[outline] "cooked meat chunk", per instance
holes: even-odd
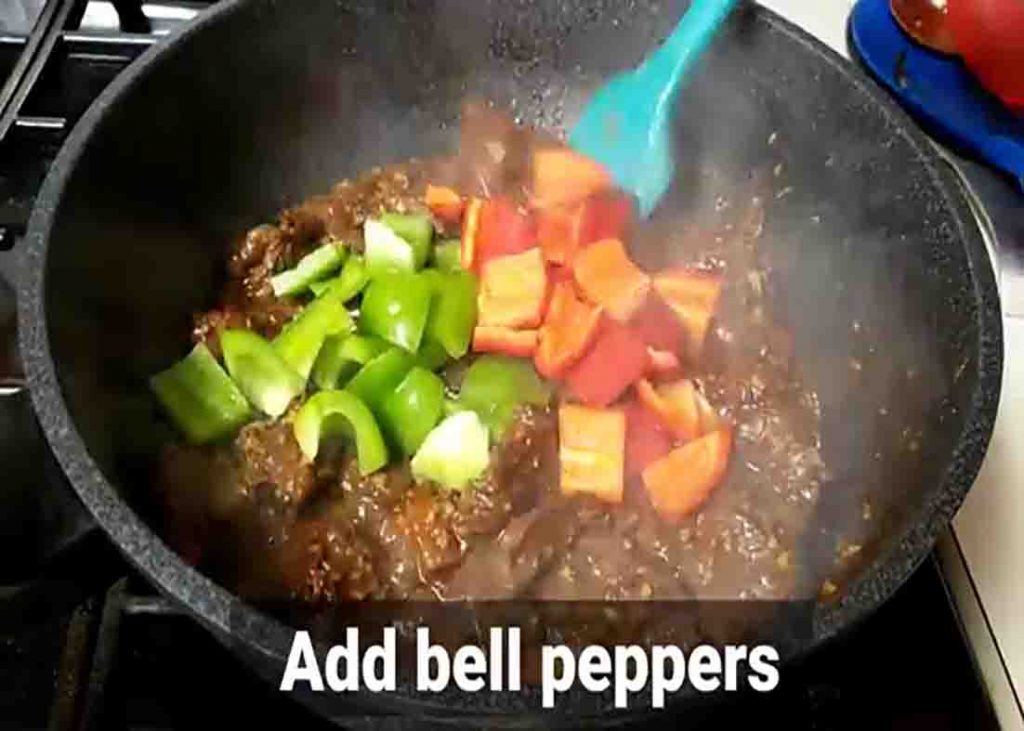
[[[314,519],[297,523],[281,546],[279,557],[280,568],[284,583],[291,589],[293,595],[307,602],[316,603],[364,599],[374,595],[379,585],[374,566],[374,546],[360,537],[351,524],[343,520]]]
[[[243,311],[229,305],[223,308],[195,314],[194,319],[192,338],[194,343],[204,343],[217,358],[222,357],[219,342],[219,334],[222,330],[248,327],[249,319]]]
[[[313,467],[303,455],[294,437],[291,424],[286,421],[261,421],[248,425],[241,430],[234,443],[241,469],[240,475],[244,489],[249,492],[261,486],[270,489],[278,500],[285,504],[302,502],[310,494],[315,484]]]
[[[545,494],[558,488],[558,468],[557,417],[550,408],[529,407],[521,409],[500,445],[493,450],[490,467],[484,477],[474,489],[466,491],[459,496],[455,519],[457,532],[464,540],[475,534],[489,535],[498,533],[508,522],[509,518],[533,507]]]

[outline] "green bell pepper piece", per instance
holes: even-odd
[[[301,259],[295,267],[273,276],[270,281],[274,294],[279,297],[297,294],[307,289],[315,282],[338,270],[345,261],[348,253],[347,249],[338,243],[332,241],[321,246]]]
[[[442,416],[444,393],[444,384],[439,377],[425,368],[417,366],[410,370],[396,389],[387,395],[380,404],[379,415],[381,425],[390,441],[406,455],[412,456]]]
[[[443,413],[445,417],[453,415],[460,412],[470,410],[461,404],[459,400],[454,398],[445,398],[443,404]]]
[[[337,388],[345,383],[362,366],[391,347],[385,342],[377,338],[362,336],[353,334],[332,336],[326,340],[313,366],[312,380],[320,390],[327,390]]]
[[[450,360],[448,353],[441,344],[424,336],[419,350],[416,354],[416,360],[419,365],[431,371],[437,371]]]
[[[489,463],[488,430],[474,411],[465,411],[448,416],[427,435],[411,462],[412,473],[417,479],[433,481],[449,489],[460,490],[484,473]]]
[[[543,405],[549,401],[551,394],[550,389],[527,361],[504,356],[485,355],[473,362],[465,373],[458,400],[461,405],[477,413],[496,438],[500,438],[512,420],[518,407],[524,404]]]
[[[296,414],[293,423],[293,433],[304,455],[310,460],[315,459],[322,435],[347,432],[354,435],[360,472],[365,476],[385,466],[388,460],[388,452],[380,429],[369,407],[353,394],[344,390],[320,391],[305,402]]]
[[[363,296],[360,311],[360,329],[365,333],[377,336],[412,353],[418,351],[426,327],[432,296],[432,288],[428,280],[421,275],[409,273],[390,273],[374,279],[370,282]]]
[[[447,272],[456,272],[463,271],[461,263],[461,239],[448,239],[436,245],[434,249],[432,262],[435,268],[440,271]]]
[[[412,245],[381,221],[369,218],[364,225],[364,251],[367,270],[371,278],[394,272],[414,272],[416,268],[416,254]]]
[[[272,343],[275,350],[282,359],[305,380],[309,376],[317,356],[324,342],[328,336],[351,332],[354,328],[353,322],[341,299],[335,296],[323,296],[314,300],[301,311],[292,321],[288,323]]]
[[[468,352],[478,315],[477,295],[478,287],[476,277],[469,272],[449,272],[430,271],[425,273],[433,288],[431,307],[427,322],[425,340],[439,343],[454,360],[460,358]]]
[[[365,402],[375,411],[387,396],[398,386],[414,364],[412,355],[397,348],[391,348],[372,359],[357,372],[345,387]]]
[[[238,329],[227,329],[220,334],[220,342],[227,371],[251,404],[274,419],[284,413],[293,399],[305,390],[305,379],[295,372],[277,353],[270,343],[254,331]]]
[[[380,221],[409,244],[412,248],[414,259],[414,268],[418,270],[424,267],[430,256],[434,233],[432,220],[428,215],[420,213],[403,214],[399,213],[387,213],[380,217]]]
[[[251,417],[252,411],[245,397],[203,343],[198,343],[185,358],[150,378],[150,387],[174,424],[190,442],[198,444],[216,441],[230,436]]]
[[[360,256],[351,256],[345,264],[340,274],[334,279],[313,283],[310,288],[314,295],[318,297],[328,292],[347,303],[362,291],[369,280],[364,259]]]

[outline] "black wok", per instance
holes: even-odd
[[[368,166],[453,149],[460,101],[469,93],[507,104],[524,123],[556,130],[571,122],[588,92],[611,73],[633,64],[672,27],[686,3],[602,0],[550,2],[348,0],[299,3],[240,0],[223,4],[138,61],[112,84],[73,130],[40,192],[25,243],[24,275],[19,297],[21,349],[38,419],[65,474],[101,527],[144,574],[271,678],[278,674],[293,633],[188,566],[152,530],[145,516],[146,476],[161,432],[145,379],[184,353],[191,312],[209,305],[217,288],[223,242],[278,211]],[[768,11],[746,7],[733,17],[682,97],[677,130],[679,178],[665,205],[683,209],[698,226],[723,194],[737,207],[756,187],[768,201],[762,248],[779,281],[780,315],[791,327],[804,376],[820,394],[824,451],[832,475],[806,543],[808,562],[831,562],[839,535],[860,548],[839,582],[839,598],[818,605],[811,647],[826,641],[873,610],[912,572],[959,506],[980,466],[996,413],[1002,366],[1001,320],[993,270],[963,193],[916,127],[848,64]],[[521,711],[521,699],[482,694],[452,710]],[[445,706],[398,695],[363,698],[367,703],[425,713]]]

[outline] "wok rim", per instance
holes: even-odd
[[[97,522],[128,560],[166,595],[180,604],[222,639],[233,638],[272,661],[283,659],[293,628],[255,608],[182,560],[128,503],[94,461],[76,427],[66,403],[51,354],[46,304],[46,272],[51,231],[69,180],[96,129],[120,99],[185,40],[233,14],[250,0],[228,0],[207,10],[176,33],[143,53],[108,85],[77,122],[51,166],[36,199],[22,247],[18,293],[18,330],[19,346],[35,412],[51,450],[73,488]],[[978,226],[960,185],[923,132],[897,104],[853,64],[806,32],[765,7],[756,6],[752,14],[802,49],[833,68],[870,100],[909,144],[957,223],[956,235],[964,249],[978,314],[977,379],[969,413],[938,488],[928,495],[926,508],[909,521],[889,551],[880,555],[835,603],[817,605],[814,635],[803,654],[827,644],[880,607],[928,555],[940,532],[945,529],[976,479],[992,436],[1001,391],[1004,356],[1002,318],[994,269]],[[376,703],[417,710],[434,704],[398,693],[376,698]],[[451,712],[452,707],[439,704],[435,707]]]

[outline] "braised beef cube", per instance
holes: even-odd
[[[225,329],[242,328],[247,328],[249,324],[245,313],[235,307],[227,306],[226,307],[196,314],[193,319],[192,341],[197,344],[203,342],[216,358],[221,358],[221,352],[219,340],[219,332]]]
[[[360,537],[348,522],[319,519],[297,523],[281,546],[279,553],[279,566],[284,583],[294,596],[310,603],[326,603],[349,600],[361,600],[369,597],[377,590],[379,583],[374,571],[374,548]]]
[[[234,445],[242,470],[241,476],[244,486],[251,492],[259,486],[269,488],[278,500],[284,503],[300,504],[308,497],[315,485],[313,466],[305,458],[294,436],[291,424],[286,421],[273,422],[261,421],[244,426],[236,438]]]

